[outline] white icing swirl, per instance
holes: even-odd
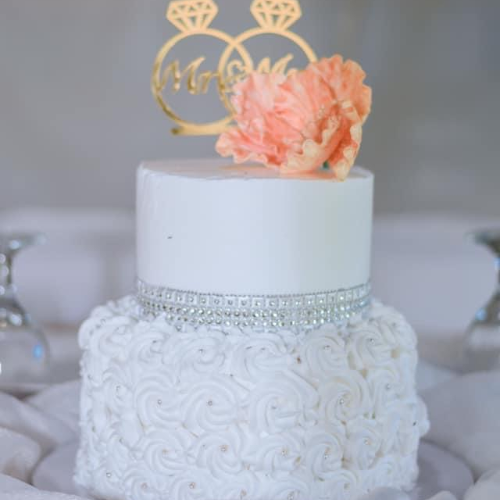
[[[416,348],[417,342],[416,334],[411,326],[400,313],[393,308],[382,305],[379,301],[375,301],[372,305],[371,316],[377,323],[387,343],[402,351],[412,351]]]
[[[427,431],[428,426],[425,407],[419,398],[415,398],[413,401],[409,402],[405,405],[405,409],[402,413],[402,418],[400,424],[398,435],[399,443],[399,448],[403,455],[408,455],[418,448],[419,441],[422,431]]]
[[[303,434],[299,429],[295,429],[288,432],[265,437],[260,439],[256,438],[248,447],[249,457],[248,461],[251,465],[251,469],[257,471],[269,471],[270,475],[275,478],[285,478],[289,476],[290,472],[297,470],[302,464],[301,463],[304,449]]]
[[[128,348],[133,357],[132,359],[137,361],[137,366],[147,365],[151,368],[160,368],[162,361],[162,354],[164,351],[165,333],[156,328],[153,323],[138,334],[134,335],[130,340]]]
[[[373,464],[381,447],[383,439],[383,427],[374,420],[363,418],[358,418],[347,423],[347,438],[344,458],[349,464],[349,469],[359,469],[364,470],[370,468]]]
[[[416,419],[418,427],[420,432],[420,436],[423,436],[427,434],[430,428],[430,424],[429,420],[427,407],[424,402],[420,397],[416,396],[416,406],[417,404],[416,413]]]
[[[132,389],[133,383],[133,378],[131,373],[127,366],[117,363],[112,363],[104,372],[102,378],[102,386],[104,391],[105,403],[111,413],[121,413],[132,407],[133,395]]]
[[[118,423],[124,443],[128,446],[133,447],[140,440],[143,435],[144,431],[144,427],[137,413],[133,407],[129,408],[121,414]]]
[[[303,473],[294,473],[285,480],[274,481],[268,483],[269,493],[268,498],[274,500],[310,500],[315,497],[312,496],[311,478],[307,473],[301,472]],[[267,500],[267,498],[263,496],[262,500]]]
[[[185,427],[198,436],[202,435],[205,431],[216,432],[224,430],[232,424],[237,422],[241,412],[241,402],[246,393],[245,389],[241,387],[229,377],[219,375],[195,382],[191,381],[179,388],[180,395],[179,408],[181,420]]]
[[[214,479],[210,476],[208,472],[202,469],[191,468],[183,473],[173,477],[169,490],[169,499],[182,500],[216,500],[215,492],[211,490],[210,485],[214,483]]]
[[[369,412],[372,406],[371,401],[368,384],[358,371],[351,370],[347,370],[330,377],[329,382],[324,383],[319,386],[318,390],[320,397],[320,414],[322,419],[327,423],[346,422],[357,417]]]
[[[410,351],[406,351],[396,350],[395,368],[399,371],[400,384],[404,387],[407,394],[411,393],[415,391],[415,379],[418,360],[418,356],[416,350]]]
[[[106,356],[125,359],[126,355],[127,357],[126,347],[132,337],[130,327],[133,323],[131,319],[124,316],[118,316],[114,317],[109,317],[101,319],[100,326],[108,331],[108,334],[103,336],[92,336],[89,343],[97,342],[99,350]]]
[[[111,461],[106,464],[107,472],[116,478],[123,474],[127,468],[132,457],[132,453],[130,449],[127,445],[122,436],[120,425],[116,424],[107,427],[100,433],[94,435],[94,446],[101,451],[102,455],[107,451],[113,458],[112,463]]]
[[[244,466],[242,459],[244,443],[244,435],[237,426],[233,425],[223,432],[217,433],[212,432],[204,434],[194,441],[188,452],[188,459],[189,463],[198,467],[209,471],[213,477],[220,479],[224,474],[236,474],[243,470]]]
[[[123,478],[126,476],[117,474],[110,471],[109,462],[102,462],[97,466],[95,467],[87,477],[89,494],[93,497],[100,498],[117,498],[117,491],[121,491],[124,486]],[[81,476],[77,475],[75,479],[78,481],[82,480]],[[137,500],[142,500],[139,496]]]
[[[107,320],[112,319],[116,316],[115,312],[109,306],[100,306],[95,309],[90,317],[84,321],[79,330],[79,344],[82,349],[87,349],[91,347],[90,342],[93,337],[97,335],[102,326],[105,325]]]
[[[369,320],[369,322],[357,326],[351,333],[351,340],[348,351],[351,366],[357,370],[361,370],[365,368],[373,368],[389,364],[392,359],[393,343],[388,343],[380,328],[379,322],[375,320]]]
[[[160,474],[170,475],[175,472],[183,471],[187,468],[188,460],[188,449],[192,446],[195,441],[193,435],[183,428],[179,428],[174,431],[160,430],[155,430],[145,435],[132,451],[137,460],[143,460],[150,467],[153,472]]]
[[[373,406],[373,413],[376,415],[382,415],[387,412],[387,409],[393,402],[406,396],[406,391],[401,379],[400,373],[398,369],[391,365],[378,368],[374,368],[368,371],[366,378],[372,396]]]
[[[306,426],[313,425],[317,417],[315,408],[318,401],[318,395],[313,386],[294,374],[281,375],[261,381],[250,393],[248,399],[248,415],[250,427],[253,431],[274,434],[282,432],[302,424]]]
[[[310,429],[305,438],[306,445],[305,458],[305,465],[307,470],[311,470],[315,477],[321,480],[326,480],[335,476],[338,470],[342,468],[342,462],[344,454],[345,444],[345,427],[340,425],[335,426],[331,425],[319,426]]]
[[[234,349],[231,362],[231,372],[242,379],[254,382],[264,379],[271,374],[286,370],[288,366],[293,363],[287,347],[281,336],[275,333],[265,333],[258,335],[254,335],[239,343]]]
[[[132,498],[135,500],[167,500],[169,497],[164,492],[168,490],[168,479],[160,474],[151,474],[150,470],[140,463],[131,464],[121,479],[121,486],[127,493],[126,498]],[[105,498],[116,499],[116,495],[110,495]]]
[[[179,332],[171,336],[166,343],[164,351],[164,362],[172,367],[175,373],[178,373],[181,379],[188,379],[199,380],[199,378],[211,374],[216,374],[220,372],[224,364],[228,351],[228,346],[223,332],[200,330],[194,334]]]
[[[360,487],[360,474],[346,469],[338,469],[328,480],[316,483],[315,494],[311,498],[319,500],[354,500],[360,497],[360,496],[367,491]]]
[[[397,449],[398,443],[398,435],[403,417],[403,413],[401,411],[401,402],[398,401],[391,404],[386,408],[384,414],[376,416],[378,422],[379,421],[383,428],[383,440],[381,446],[381,454],[388,454],[392,449]]]
[[[89,374],[90,380],[93,384],[101,386],[103,383],[103,378],[106,367],[103,361],[112,357],[117,360],[124,362],[128,354],[128,344],[132,336],[130,328],[133,324],[130,318],[120,316],[114,317],[106,316],[99,321],[96,327],[97,332],[102,331],[106,333],[103,335],[91,335],[88,339],[88,349],[91,351],[98,351],[103,354],[99,357],[94,357],[89,361],[93,366]]]
[[[180,426],[182,422],[181,414],[179,410],[180,398],[173,384],[173,380],[169,380],[168,374],[159,372],[154,374],[148,374],[140,378],[134,390],[134,404],[139,418],[142,424],[145,428],[167,428],[174,429]]]
[[[82,390],[92,391],[92,390],[103,386],[103,373],[107,367],[108,358],[90,355],[91,350],[87,350],[82,353],[81,364],[86,367],[85,373],[82,373],[82,377],[86,377],[84,389],[82,385]]]
[[[268,489],[265,488],[266,480],[253,472],[245,470],[235,476],[233,475],[224,475],[221,481],[217,486],[217,490],[214,496],[213,494],[211,499],[216,500],[220,498],[235,500],[246,500],[251,499],[266,500],[268,497]]]
[[[321,380],[326,379],[340,371],[348,369],[348,363],[345,350],[345,342],[331,326],[324,326],[320,329],[309,333],[307,340],[300,349],[300,359],[305,361],[305,365],[312,376]]]
[[[402,479],[401,458],[399,455],[387,454],[382,457],[378,458],[374,467],[370,469],[366,477],[366,482],[370,490],[385,486],[388,484],[393,484],[395,488],[400,488],[404,486]],[[409,471],[411,476],[413,471]],[[406,478],[407,482],[410,478]],[[412,479],[410,479],[410,487]]]

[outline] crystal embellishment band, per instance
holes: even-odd
[[[247,327],[267,329],[295,327],[315,327],[326,323],[343,324],[355,315],[361,313],[369,306],[371,298],[371,288],[370,283],[347,289],[322,293],[298,295],[254,296],[210,294],[176,290],[148,284],[137,279],[136,288],[138,302],[144,315],[156,317],[163,314],[168,322],[177,325],[181,324],[234,327]]]

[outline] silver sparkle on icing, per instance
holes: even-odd
[[[341,325],[347,322],[354,316],[368,309],[371,302],[371,285],[368,283],[348,289],[311,294],[264,296],[209,294],[177,290],[148,284],[138,278],[136,285],[136,295],[143,317],[153,317],[164,316],[169,323],[178,324],[236,327],[250,327],[268,330],[279,328],[294,327],[310,328],[325,324]]]

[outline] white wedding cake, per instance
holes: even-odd
[[[279,172],[256,166],[227,166],[222,160],[144,163],[137,172],[137,289],[134,295],[96,309],[79,331],[82,350],[81,442],[77,460],[76,482],[95,498],[112,500],[354,500],[380,486],[411,489],[416,479],[418,441],[428,428],[426,410],[415,391],[416,345],[415,333],[400,314],[371,298],[370,280],[373,174],[355,167],[343,183],[319,172],[315,175],[282,176]]]
[[[371,111],[372,93],[360,64],[337,55],[319,61],[307,42],[289,29],[302,15],[299,0],[251,0],[251,13],[259,26],[236,36],[209,27],[219,11],[215,0],[170,0],[166,17],[179,31],[157,54],[151,84],[156,101],[177,127],[177,135],[220,135],[215,148],[222,157],[233,157],[234,162],[198,160],[143,163],[137,175],[137,284],[135,294],[97,309],[79,330],[82,357],[81,438],[75,480],[90,496],[105,500],[356,500],[377,487],[412,488],[418,475],[417,458],[419,439],[428,429],[426,410],[415,389],[416,335],[400,314],[372,299],[370,283],[373,174],[354,165],[361,145],[363,126]],[[205,95],[215,85],[228,115],[209,123],[191,122],[174,111],[169,96],[186,89],[191,95]],[[260,35],[284,38],[296,45],[311,63],[303,71],[293,67],[295,54],[254,61],[245,42]],[[193,37],[223,41],[217,69],[209,71],[206,57],[198,57],[185,67],[175,57],[174,47]]]

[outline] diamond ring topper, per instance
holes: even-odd
[[[298,0],[253,0],[250,10],[258,25],[236,36],[210,27],[220,10],[214,0],[172,0],[168,7],[166,17],[180,32],[168,41],[160,50],[155,60],[151,83],[153,95],[161,108],[176,125],[172,132],[177,135],[219,135],[231,125],[234,113],[230,100],[233,86],[254,71],[265,73],[289,73],[296,70],[289,66],[294,58],[294,54],[287,54],[274,62],[267,56],[256,63],[245,45],[250,39],[265,35],[273,35],[285,38],[300,48],[308,61],[313,62],[317,60],[316,54],[307,42],[297,34],[289,30],[302,16],[302,11]],[[208,123],[198,123],[184,119],[175,111],[169,102],[169,98],[183,89],[194,95],[207,95],[215,89],[226,110],[226,116]],[[180,60],[171,57],[173,49],[184,40],[192,37],[211,37],[223,42],[223,50],[220,56],[217,68],[205,68],[207,57],[201,55],[182,67]]]

